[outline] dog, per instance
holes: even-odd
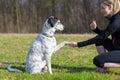
[[[69,42],[65,41],[61,43],[58,45],[57,45],[55,36],[54,35],[56,30],[62,31],[64,30],[64,26],[63,25],[58,18],[54,17],[55,16],[51,16],[48,18],[47,19],[44,24],[43,27],[42,31],[33,42],[34,43],[32,43],[27,55],[26,59],[26,63],[25,70],[30,73],[33,74],[38,73],[42,73],[47,70],[48,70],[48,71],[52,76],[53,72],[52,74],[51,63],[51,56],[57,51],[68,43]],[[10,70],[10,69],[12,69],[11,65],[9,65],[8,68],[9,72]],[[12,71],[13,71],[15,70],[11,70]]]

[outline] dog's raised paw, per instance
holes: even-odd
[[[67,41],[62,42],[66,45],[68,45],[69,42]]]

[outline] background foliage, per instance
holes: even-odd
[[[51,16],[52,15],[58,17],[62,22],[65,26],[65,29],[63,33],[91,33],[91,31],[89,27],[89,25],[92,20],[96,20],[98,24],[98,27],[102,28],[105,27],[106,21],[107,20],[104,20],[100,13],[99,6],[99,0],[0,0],[0,33],[36,33],[40,32],[43,24],[47,17]]]

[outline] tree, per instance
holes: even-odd
[[[103,28],[107,22],[104,20],[100,13],[99,6],[98,8],[99,0],[1,0],[0,3],[0,32],[9,33],[38,33],[41,31],[42,27],[42,26],[47,18],[52,15],[58,17],[65,26],[65,31],[64,29],[63,33],[91,33],[91,31],[89,27],[89,25],[92,20],[96,20],[100,28]]]

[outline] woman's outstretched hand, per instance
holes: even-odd
[[[68,42],[67,45],[71,47],[77,47],[77,42]]]
[[[90,25],[91,30],[95,30],[97,27],[96,21],[94,19]]]

